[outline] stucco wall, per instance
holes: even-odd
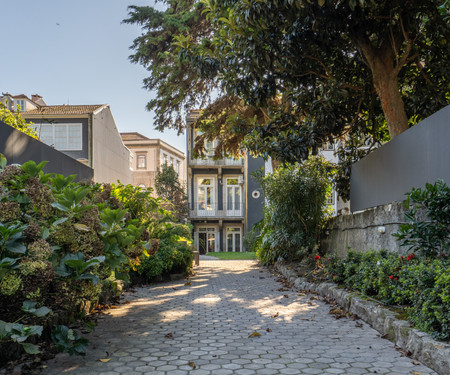
[[[106,107],[99,112],[93,115],[92,127],[93,137],[93,143],[92,147],[93,153],[94,182],[111,183],[116,183],[118,179],[124,184],[132,184],[132,175],[129,164],[130,156],[129,150],[125,147],[118,131],[113,117],[110,108]]]
[[[349,247],[357,251],[367,252],[371,249],[377,250],[386,249],[393,252],[405,253],[409,249],[401,247],[392,234],[398,231],[400,224],[405,222],[404,217],[404,208],[402,203],[392,203],[363,211],[349,215],[342,215],[332,218],[328,224],[327,230],[321,239],[321,249],[327,252],[335,252],[342,257],[347,253]]]

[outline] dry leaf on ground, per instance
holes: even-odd
[[[250,338],[255,337],[260,337],[261,335],[261,334],[255,331],[256,332],[251,333],[248,337]]]
[[[184,286],[190,286],[191,284],[191,282],[189,281],[185,283]]]
[[[100,359],[98,360],[104,363],[106,363],[110,361],[110,358],[103,358],[105,359]]]
[[[190,361],[189,363],[188,361],[188,365],[194,369],[196,369],[197,366],[196,365],[194,362]]]

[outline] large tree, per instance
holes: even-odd
[[[411,125],[430,115],[449,102],[449,0],[288,0],[268,1],[228,0],[180,1],[168,0],[166,10],[160,11],[147,7],[131,7],[128,22],[141,24],[145,31],[134,43],[132,60],[147,66],[152,76],[146,80],[147,88],[156,90],[157,98],[149,103],[149,108],[157,111],[156,126],[160,129],[172,126],[182,129],[182,119],[178,115],[201,106],[206,108],[205,116],[219,121],[197,122],[207,137],[218,137],[222,142],[220,151],[236,150],[241,141],[253,152],[286,161],[294,161],[306,158],[309,152],[325,142],[345,137],[371,144],[397,136]]]

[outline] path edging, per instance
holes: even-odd
[[[285,265],[279,262],[275,264],[276,269],[291,283],[298,289],[315,292],[323,296],[327,296],[332,298],[347,311],[357,315],[363,320],[399,347],[406,351],[411,353],[413,357],[419,360],[439,374],[444,375],[450,374],[450,345],[435,340],[428,334],[410,327],[408,322],[395,318],[395,313],[373,302],[364,300],[355,294],[339,288],[337,284],[331,283],[321,283],[317,284],[308,282],[305,278],[299,277],[296,272]]]

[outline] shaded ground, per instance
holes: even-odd
[[[329,374],[389,374],[394,375],[417,374],[427,375],[435,372],[397,351],[392,343],[379,337],[378,333],[362,322],[344,318],[336,319],[329,312],[332,307],[313,295],[305,295],[283,287],[269,271],[258,267],[255,261],[211,260],[202,260],[201,267],[196,269],[197,275],[190,280],[190,285],[185,285],[185,280],[135,289],[124,296],[122,305],[103,316],[96,330],[88,336],[93,344],[84,359],[61,354],[47,364],[44,374],[116,375],[120,374],[185,375],[212,375]]]

